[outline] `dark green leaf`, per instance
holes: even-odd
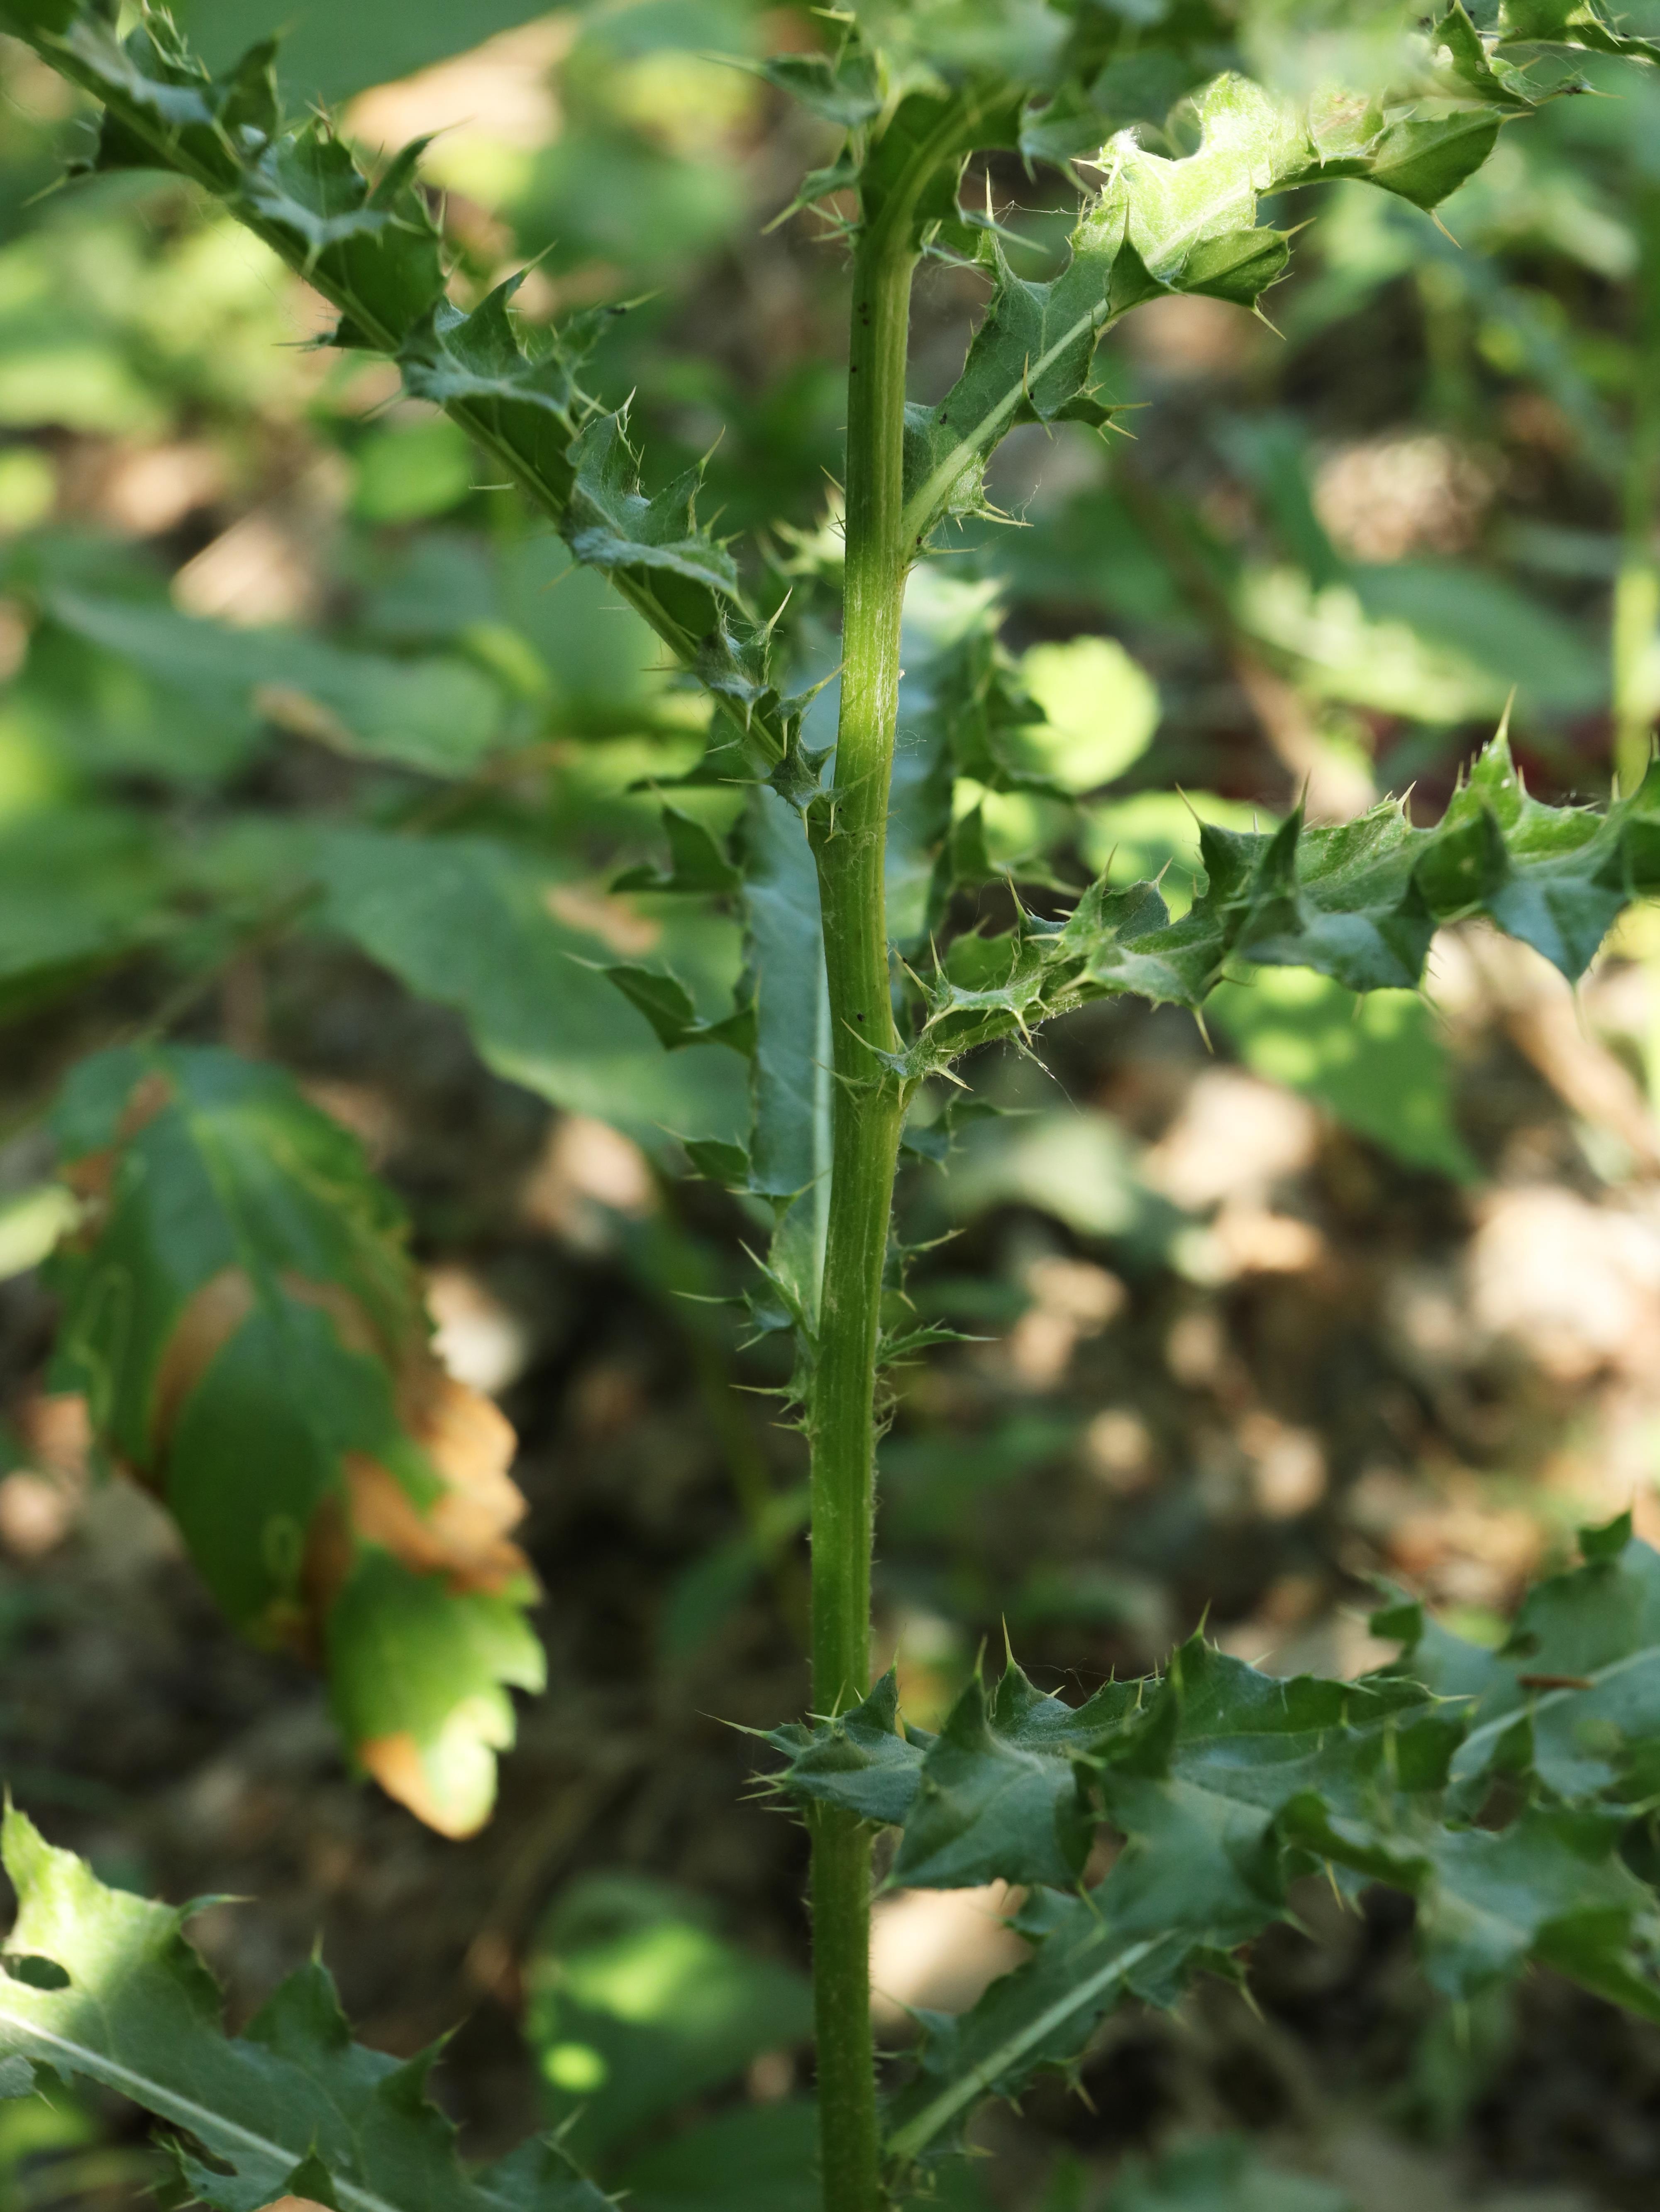
[[[313,1961],[282,1984],[239,2037],[223,2033],[217,1985],[182,1931],[189,1914],[104,1887],[74,1855],[50,1848],[21,1813],[6,1812],[3,1861],[21,1902],[9,1948],[53,1961],[69,1978],[50,1990],[0,1976],[0,2055],[130,2097],[186,2140],[179,2158],[192,2193],[220,2212],[255,2212],[322,2168],[342,2212],[529,2212],[532,2186],[538,2212],[605,2212],[607,2201],[553,2143],[530,2146],[501,2166],[470,2177],[456,2154],[454,2128],[424,2092],[433,2053],[404,2063],[354,2045],[327,1972]]]

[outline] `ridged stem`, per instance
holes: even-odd
[[[814,1711],[827,1714],[859,1701],[868,1689],[875,1391],[881,1285],[903,1106],[898,1085],[873,1052],[894,1049],[884,898],[886,824],[897,703],[900,620],[906,562],[901,521],[904,387],[911,277],[915,258],[906,227],[868,229],[855,256],[849,384],[842,691],[833,795],[816,808],[810,826],[818,868],[836,1073],[830,1210],[809,1426],[812,1448],[812,1644]],[[875,2212],[881,2202],[869,1999],[869,1833],[851,1816],[820,1809],[813,1819],[813,1899],[818,2087],[825,2212]]]
[[[1640,244],[1634,338],[1633,417],[1623,487],[1623,546],[1614,598],[1612,645],[1615,759],[1621,793],[1628,796],[1641,782],[1648,767],[1656,716],[1651,660],[1660,622],[1660,550],[1654,541],[1660,516],[1660,185],[1644,184],[1635,196]]]

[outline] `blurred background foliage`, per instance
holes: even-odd
[[[743,1077],[717,1043],[664,1058],[645,1017],[585,963],[671,957],[707,1018],[730,1002],[736,923],[615,878],[663,860],[657,797],[698,758],[705,708],[662,672],[647,633],[384,367],[316,347],[322,307],[251,239],[185,191],[139,174],[57,186],[86,124],[60,82],[0,45],[0,1716],[11,1786],[55,1834],[138,1887],[262,1898],[198,1923],[242,2008],[322,1929],[365,2036],[409,2051],[464,2014],[447,2071],[476,2147],[577,2112],[585,2148],[643,2212],[806,2212],[801,1838],[742,1791],[745,1738],[801,1703],[801,1453],[766,1418],[776,1362],[737,1343],[728,1308],[754,1227],[669,1138],[733,1133]],[[1203,1614],[1226,1647],[1284,1670],[1367,1665],[1369,1592],[1396,1580],[1483,1637],[1582,1523],[1635,1504],[1639,1532],[1660,1534],[1660,926],[1638,915],[1574,996],[1530,953],[1475,930],[1442,938],[1425,1000],[1278,971],[1220,993],[1207,1022],[1113,1004],[972,1071],[984,1116],[919,1129],[900,1202],[918,1307],[971,1338],[906,1370],[883,1458],[880,1625],[917,1718],[941,1711],[1003,1622],[1056,1685],[1148,1666]],[[1144,309],[1102,358],[1134,437],[1016,432],[992,472],[1003,522],[977,525],[912,587],[901,775],[928,775],[928,716],[1030,696],[1049,718],[1003,732],[1004,773],[956,785],[954,819],[1011,869],[1040,848],[1190,897],[1199,818],[1345,817],[1386,790],[1433,817],[1510,694],[1519,759],[1542,794],[1596,797],[1646,757],[1660,694],[1660,88],[1636,74],[1519,124],[1438,222],[1350,185],[1281,211],[1312,222],[1266,322],[1197,297]],[[88,1468],[83,1416],[45,1372],[52,1313],[32,1268],[60,1226],[40,1117],[65,1068],[112,1039],[165,1032],[278,1060],[360,1137],[410,1206],[445,1357],[515,1419],[551,1667],[484,1836],[445,1845],[345,1777],[313,1682],[229,1638],[145,1498]],[[771,540],[803,580],[835,565],[845,267],[809,217],[768,228],[827,141],[748,65],[818,38],[814,17],[722,0],[638,0],[546,15],[512,0],[288,8],[284,81],[372,149],[426,134],[462,294],[520,269],[527,316],[631,300],[603,342],[597,388],[633,401],[654,483],[708,454],[707,510]],[[1217,1989],[1176,2021],[1118,2014],[1082,2077],[987,2120],[1000,2193],[970,2167],[953,2202],[1039,2212],[1372,2212],[1647,2207],[1660,2180],[1660,2038],[1543,1977],[1479,2018],[1442,2014],[1411,1974],[1405,1907],[1314,1898],[1255,1960],[1256,2008]],[[1015,1954],[991,1896],[917,1893],[881,1904],[876,1973],[896,2041],[913,2005],[960,2006]],[[71,2104],[5,2110],[0,2191],[17,2208],[126,2198],[150,2172],[130,2121]],[[916,396],[954,374],[981,280],[942,265],[918,284]],[[1057,254],[1070,187],[996,158],[983,183],[1033,272]],[[275,24],[271,0],[193,0],[190,27],[215,62]],[[990,603],[1006,617],[995,668],[950,657]],[[675,803],[724,830],[735,795],[685,786]],[[893,886],[919,919],[926,875]]]

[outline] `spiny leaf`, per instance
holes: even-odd
[[[738,588],[735,564],[721,545],[697,530],[694,502],[701,472],[689,470],[652,499],[644,496],[621,414],[597,416],[571,448],[574,477],[566,527],[567,540],[579,558],[603,569],[649,568],[736,601]]]
[[[1167,1952],[1173,1963],[1184,1948],[1179,1936],[1122,1939],[1090,1899],[1044,1893],[1027,1902],[1011,1924],[1038,1948],[1033,1959],[993,1982],[971,2008],[955,2015],[925,2010],[918,2014],[924,2033],[912,2076],[892,2098],[885,2112],[888,2156],[900,2174],[918,2160],[931,2162],[962,2147],[962,2128],[984,2097],[1013,2097],[1041,2069],[1068,2070],[1081,2059],[1100,2021],[1125,1995],[1130,1976]]]
[[[816,872],[803,823],[784,800],[769,789],[753,791],[741,834],[747,967],[755,1008],[755,1036],[751,1073],[750,1189],[772,1204],[777,1224],[767,1259],[769,1289],[781,1301],[804,1356],[816,1325],[829,1201],[833,1048]]]
[[[1409,1643],[1399,1668],[1438,1692],[1471,1698],[1469,1730],[1454,1758],[1451,1774],[1463,1802],[1477,1811],[1494,1776],[1524,1771],[1554,1800],[1572,1807],[1616,1800],[1639,1804],[1651,1799],[1657,1774],[1654,1746],[1660,1735],[1660,1556],[1632,1537],[1628,1515],[1602,1530],[1584,1532],[1586,1564],[1538,1584],[1526,1597],[1504,1644],[1496,1653],[1464,1642],[1410,1607],[1387,1616]]]
[[[608,317],[605,309],[578,314],[534,352],[525,349],[508,313],[512,279],[467,314],[447,301],[439,237],[416,174],[421,146],[408,148],[373,182],[324,121],[281,127],[266,42],[224,78],[213,78],[159,13],[122,41],[98,0],[0,0],[0,22],[104,104],[100,165],[171,168],[209,189],[341,311],[335,343],[379,349],[399,361],[409,390],[444,407],[508,467],[582,558],[602,568],[724,708],[764,772],[790,756],[798,717],[767,680],[767,632],[744,613],[731,556],[692,520],[692,478],[647,500],[639,491],[621,421],[581,390],[575,374]]]
[[[665,872],[648,866],[629,869],[615,878],[611,888],[617,892],[639,890],[718,896],[736,889],[742,880],[742,872],[702,823],[667,805],[661,811],[669,847],[671,867]]]
[[[766,1740],[791,1759],[781,1783],[791,1793],[857,1813],[862,1819],[888,1826],[901,1826],[915,1801],[928,1737],[899,1726],[897,1675],[891,1668],[856,1709],[810,1726],[790,1723],[770,1733]]]
[[[786,1790],[906,1831],[893,1879],[905,1887],[968,1887],[994,1878],[1069,1885],[1081,1867],[1086,1841],[1075,1760],[1095,1754],[1122,1730],[1140,1704],[1140,1686],[1107,1686],[1079,1710],[1038,1692],[1011,1660],[990,1702],[978,1679],[967,1686],[937,1737],[899,1729],[896,1676],[890,1671],[857,1709],[805,1731],[791,1725],[768,1739],[791,1760],[780,1780]],[[1023,1871],[1007,1872],[1017,1859]]]
[[[1012,1659],[989,1702],[978,1677],[969,1683],[922,1760],[892,1878],[896,1885],[928,1887],[972,1887],[993,1880],[1068,1886],[1082,1872],[1092,1831],[1086,1787],[1073,1762],[1087,1758],[1120,1730],[1137,1704],[1135,1686],[1108,1686],[1077,1711],[1036,1691]]]
[[[793,52],[773,57],[761,64],[761,73],[770,82],[787,92],[822,118],[851,130],[878,115],[884,102],[875,57],[851,40],[838,55]]]
[[[499,285],[470,313],[439,298],[405,333],[397,359],[410,393],[451,410],[460,410],[495,449],[523,456],[540,482],[568,499],[575,474],[569,451],[578,432],[596,411],[596,404],[579,386],[576,374],[608,320],[621,309],[600,310],[569,319],[535,356],[524,350],[508,310],[522,274]]]
[[[20,1899],[9,1953],[50,1960],[67,1979],[51,1990],[0,1974],[0,2057],[129,2097],[184,2137],[175,2152],[191,2195],[221,2212],[251,2212],[288,2194],[322,2194],[342,2212],[605,2212],[609,2203],[552,2142],[529,2142],[498,2166],[469,2175],[457,2154],[454,2127],[425,2094],[433,2051],[403,2063],[354,2044],[329,1974],[314,1960],[283,1982],[238,2037],[224,2034],[217,1985],[183,1931],[191,1908],[174,1909],[104,1887],[74,1854],[49,1847],[21,1812],[8,1808],[3,1826],[3,1864]]]
[[[245,1633],[294,1647],[327,1666],[334,1708],[350,1749],[391,1794],[446,1833],[470,1833],[487,1818],[494,1794],[495,1751],[513,1736],[506,1685],[540,1688],[543,1657],[523,1614],[536,1588],[525,1558],[508,1537],[524,1504],[507,1473],[517,1440],[494,1407],[446,1375],[431,1352],[421,1285],[395,1201],[367,1172],[354,1139],[300,1097],[285,1076],[215,1049],[133,1048],[96,1055],[72,1075],[56,1115],[67,1179],[86,1202],[82,1222],[51,1267],[64,1307],[58,1354],[60,1381],[87,1394],[96,1432],[119,1464],[166,1502],[213,1594]]]
[[[1632,1540],[1626,1522],[1586,1534],[1587,1564],[1541,1588],[1500,1654],[1479,1653],[1398,1606],[1375,1624],[1412,1646],[1394,1669],[1354,1682],[1273,1679],[1194,1638],[1175,1653],[1161,1681],[1110,1685],[1077,1710],[1039,1694],[1012,1664],[992,1700],[972,1684],[938,1738],[913,1740],[900,1727],[892,1674],[845,1718],[774,1733],[785,1790],[900,1829],[894,1879],[926,1887],[997,1880],[1049,1885],[1016,1921],[1036,1953],[955,2021],[929,2018],[915,2075],[893,2104],[888,2149],[896,2173],[950,2147],[979,2095],[1015,2094],[1036,2067],[1071,2065],[1101,2014],[1125,1992],[1168,2004],[1199,1968],[1235,1973],[1238,1948],[1287,1912],[1289,1884],[1326,1862],[1413,1895],[1427,1973],[1441,1990],[1461,2000],[1536,1959],[1650,2018],[1660,2018],[1660,1900],[1639,1874],[1660,1753],[1660,1557]],[[1100,1822],[1122,1840],[1108,1875],[1087,1898],[1063,1899]],[[1505,1776],[1512,1811],[1491,1826],[1490,1784]]]
[[[1660,43],[1613,30],[1590,0],[1483,0],[1472,10],[1477,25],[1501,45],[1526,50],[1530,47],[1565,47],[1660,62]]]
[[[1636,897],[1660,887],[1660,770],[1607,811],[1545,805],[1527,794],[1502,731],[1484,750],[1435,830],[1414,828],[1401,802],[1387,801],[1347,825],[1306,829],[1297,814],[1270,833],[1199,827],[1206,886],[1186,915],[1172,923],[1156,885],[1091,886],[1063,922],[1027,920],[999,937],[960,939],[924,982],[924,1020],[911,1046],[894,1059],[894,1073],[912,1082],[977,1044],[1030,1031],[1042,1020],[1100,996],[1124,993],[1197,1007],[1236,959],[1260,965],[1306,966],[1356,991],[1417,986],[1434,930],[1445,922],[1479,914],[1536,950],[1573,981],[1584,971],[1615,917]]]
[[[1074,232],[1067,268],[1048,283],[1030,283],[1012,274],[995,234],[984,234],[978,252],[997,284],[957,384],[933,410],[911,410],[906,453],[906,534],[919,547],[943,517],[977,510],[984,460],[998,440],[1019,422],[1057,421],[1081,406],[1087,420],[1103,421],[1106,410],[1087,404],[1085,388],[1097,342],[1110,321],[1146,300],[1172,293],[1201,293],[1250,307],[1284,269],[1289,247],[1280,232],[1255,227],[1260,194],[1334,177],[1360,177],[1427,209],[1434,206],[1486,160],[1500,125],[1486,108],[1432,119],[1387,121],[1381,107],[1335,96],[1303,110],[1239,76],[1223,75],[1209,85],[1197,108],[1201,145],[1179,161],[1146,152],[1129,132],[1115,138],[1100,156],[1107,180]]]
[[[754,1007],[747,1002],[738,1005],[730,1014],[714,1021],[702,1020],[686,987],[672,974],[625,963],[609,966],[603,971],[629,1001],[645,1014],[664,1048],[672,1052],[691,1045],[723,1042],[747,1058],[754,1050],[755,1033]]]

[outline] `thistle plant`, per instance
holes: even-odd
[[[332,345],[381,354],[487,452],[579,562],[603,573],[712,704],[700,780],[744,791],[732,840],[665,805],[668,862],[618,886],[742,911],[747,967],[732,1006],[711,1015],[670,968],[611,964],[605,982],[683,1067],[685,1159],[772,1222],[749,1310],[795,1347],[789,1399],[810,1448],[810,1713],[772,1732],[772,1779],[809,1828],[820,2164],[826,2212],[878,2212],[959,2149],[978,2103],[1076,2063],[1104,2014],[1126,1996],[1170,2004],[1199,1971],[1229,1974],[1305,1874],[1411,1894],[1427,1975],[1461,1998],[1536,1960],[1660,2020],[1651,1770],[1660,1743],[1660,1560],[1621,1523],[1586,1535],[1584,1565],[1535,1590],[1500,1653],[1465,1645],[1403,1601],[1378,1616],[1402,1656],[1360,1681],[1274,1680],[1194,1638],[1151,1680],[1111,1684],[1077,1708],[1036,1691],[1011,1657],[994,1686],[975,1678],[936,1736],[905,1723],[893,1674],[871,1683],[870,1579],[875,1468],[887,1370],[932,1338],[907,1321],[892,1198],[906,1122],[984,1046],[1029,1049],[1041,1024],[1121,994],[1192,1009],[1250,967],[1306,966],[1357,993],[1418,985],[1437,928],[1481,916],[1577,980],[1624,907],[1660,888],[1660,775],[1651,769],[1601,811],[1529,795],[1501,728],[1432,828],[1393,798],[1343,825],[1201,830],[1203,889],[1175,920],[1157,883],[1021,884],[952,803],[956,781],[1055,795],[1019,742],[1039,714],[1000,653],[990,603],[945,640],[906,631],[907,581],[986,507],[987,463],[1017,426],[1115,426],[1093,376],[1102,335],[1148,302],[1196,294],[1256,313],[1292,252],[1258,202],[1349,178],[1432,213],[1532,108],[1576,92],[1588,53],[1660,62],[1582,0],[1490,0],[1389,19],[1362,82],[1281,90],[1248,73],[1287,27],[1203,3],[1159,10],[872,4],[829,19],[827,50],[777,58],[766,74],[843,137],[798,197],[848,264],[846,446],[839,543],[745,552],[698,521],[698,472],[647,493],[627,417],[583,382],[609,308],[535,333],[515,319],[512,280],[470,305],[455,296],[416,145],[369,174],[325,118],[284,125],[268,46],[215,77],[158,12],[121,35],[112,0],[0,0],[0,21],[101,105],[92,167],[167,170],[221,203],[332,304]],[[86,1386],[106,1448],[158,1489],[232,1616],[320,1657],[348,1743],[406,1802],[458,1832],[484,1816],[514,1686],[540,1681],[500,1436],[432,1370],[396,1218],[348,1145],[273,1074],[160,1042],[100,1057],[71,1079],[58,1126],[82,1212],[54,1264],[64,1297],[63,1370]],[[7,2087],[52,2067],[121,2088],[177,2130],[190,2189],[228,2212],[297,2194],[349,2209],[457,2201],[576,2208],[604,2201],[551,2143],[468,2177],[411,2067],[354,2052],[320,1968],[306,1968],[229,2043],[178,1915],[106,1891],[13,1814],[6,1860],[24,1902],[12,1950],[54,1967],[0,1984]],[[869,2010],[872,1840],[887,1830],[897,1886],[1013,1885],[1032,1956],[959,2017],[926,2016],[918,2049],[879,2083]],[[997,214],[965,180],[993,156],[1045,166],[1076,186],[1077,219],[1057,274],[1021,276]],[[986,295],[959,378],[935,404],[906,397],[912,283],[928,260],[974,270]],[[369,853],[346,836],[312,848],[313,884],[370,950],[390,925],[360,888]],[[467,876],[463,854],[415,890],[438,911]],[[746,1128],[709,1105],[731,1097],[732,1053],[747,1065]],[[1119,1843],[1105,1879],[1082,1886],[1101,1832]],[[810,643],[827,607],[839,638],[827,669]],[[549,973],[585,1008],[595,978]]]

